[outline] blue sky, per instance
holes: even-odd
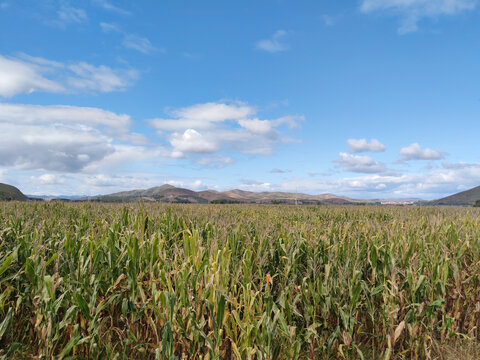
[[[102,194],[168,183],[197,190],[209,188],[220,190],[236,188],[257,191],[295,191],[318,194],[332,193],[360,198],[414,197],[431,199],[480,185],[480,155],[479,151],[480,69],[480,6],[476,0],[242,1],[166,1],[46,0],[42,1],[0,0],[0,181],[16,185],[27,194]]]

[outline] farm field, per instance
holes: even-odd
[[[350,206],[198,205],[66,203],[30,203],[2,202],[0,206],[0,359],[9,359],[289,359],[435,359],[447,356],[444,350],[464,341],[475,344],[480,340],[480,209],[470,208]]]

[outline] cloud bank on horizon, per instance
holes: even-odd
[[[256,191],[295,191],[346,195],[359,198],[414,197],[429,199],[480,185],[480,156],[476,147],[479,130],[477,88],[474,75],[480,66],[471,50],[476,41],[463,37],[462,27],[474,34],[479,26],[476,0],[362,0],[353,13],[346,4],[310,5],[287,1],[259,8],[250,0],[241,5],[214,1],[202,8],[199,4],[135,4],[95,0],[79,3],[70,1],[32,2],[29,8],[8,0],[0,3],[0,29],[3,33],[0,62],[0,181],[16,185],[29,194],[91,195],[168,184],[196,189],[240,189]],[[234,24],[251,24],[247,31]],[[193,18],[191,14],[209,14]]]

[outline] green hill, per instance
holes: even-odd
[[[209,201],[201,197],[194,191],[187,189],[177,188],[170,185],[166,184],[161,186],[140,190],[135,190],[120,192],[102,196],[91,197],[87,198],[92,201],[115,202],[143,201],[150,202],[184,203],[208,203]]]
[[[475,204],[477,200],[480,200],[480,186],[475,187],[469,190],[457,193],[444,198],[428,202],[427,205],[441,205],[464,206],[471,206]]]
[[[13,200],[20,201],[25,201],[29,199],[17,188],[13,186],[5,184],[0,183],[0,201],[9,201]]]
[[[336,196],[331,194],[311,195],[299,193],[277,192],[255,192],[236,189],[222,192],[207,190],[197,192],[192,190],[175,187],[167,184],[158,187],[120,192],[107,195],[90,197],[84,199],[86,200],[108,202],[123,202],[136,201],[157,202],[180,203],[236,203],[285,204],[311,204],[315,205],[320,203],[325,204],[354,204],[360,201],[346,197]],[[362,202],[373,203],[373,201],[367,200],[362,200]]]

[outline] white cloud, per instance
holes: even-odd
[[[169,114],[175,117],[185,119],[196,121],[196,125],[201,126],[202,123],[222,122],[228,120],[232,120],[247,117],[256,113],[256,109],[253,107],[240,102],[234,103],[222,103],[208,102],[210,103],[198,104],[176,110],[169,111]]]
[[[60,92],[65,91],[65,88],[57,82],[48,79],[42,75],[42,70],[39,66],[19,60],[9,59],[0,55],[0,96],[10,97],[20,93],[31,93],[35,91]]]
[[[43,185],[56,185],[65,183],[66,179],[62,176],[55,175],[53,174],[46,173],[37,177],[35,176],[31,176],[30,179],[31,181],[39,183]]]
[[[155,48],[147,38],[132,34],[128,34],[124,37],[123,44],[126,48],[127,48],[135,50],[140,52],[144,54],[148,54],[156,50]]]
[[[170,142],[173,148],[172,155],[173,153],[173,157],[183,157],[185,152],[188,153],[211,153],[215,152],[219,150],[219,146],[213,138],[205,136],[193,129],[187,129],[183,134],[179,133],[173,133],[170,138]]]
[[[106,92],[119,91],[124,89],[132,83],[138,76],[138,71],[131,69],[112,69],[104,65],[96,66],[83,62],[70,64],[66,64],[37,57],[30,56],[22,54],[18,57],[12,57],[8,58],[0,55],[0,96],[7,97],[11,97],[18,94],[26,93],[28,94],[37,91],[60,93],[76,91],[95,91]]]
[[[132,69],[128,70],[115,70],[103,65],[97,67],[84,62],[80,62],[69,66],[69,68],[74,75],[68,78],[68,82],[73,88],[81,90],[86,90],[104,92],[110,92],[122,90],[131,85],[132,81],[138,79],[138,72]]]
[[[131,122],[130,116],[123,114],[118,115],[112,112],[97,108],[81,107],[58,105],[49,106],[35,105],[29,105],[5,103],[0,103],[0,123],[7,123],[19,125],[49,125],[58,123],[75,124],[82,124],[88,126],[103,126],[108,128],[109,132],[119,134],[127,132]]]
[[[222,168],[233,164],[235,161],[232,157],[228,156],[223,156],[220,155],[216,156],[209,156],[203,157],[197,160],[196,162],[201,165],[206,167],[215,168]]]
[[[99,164],[119,165],[131,160],[137,160],[142,158],[139,154],[154,156],[158,153],[159,149],[148,149],[140,146],[115,144],[115,140],[129,139],[132,135],[129,131],[131,120],[128,115],[120,115],[97,108],[87,108],[68,106],[47,106],[0,103],[0,131],[2,138],[0,145],[0,166],[13,167],[19,169],[42,170],[68,173],[72,172],[87,171],[87,169],[98,169]],[[133,153],[134,156],[126,156]]]
[[[113,171],[126,164],[141,164],[150,159],[158,159],[170,157],[169,152],[161,146],[155,145],[143,146],[128,144],[112,144],[113,151],[97,161],[93,161],[82,170],[85,173],[97,173],[101,171]],[[155,164],[150,164],[150,166],[155,166]]]
[[[268,134],[272,132],[272,126],[271,122],[267,120],[251,119],[240,119],[238,122],[241,127],[252,133],[259,134]]]
[[[288,50],[288,46],[286,44],[282,43],[282,39],[286,36],[287,32],[283,30],[278,30],[273,34],[272,38],[268,39],[263,39],[257,42],[256,44],[256,48],[260,50],[266,51],[272,53],[274,53]]]
[[[101,7],[105,10],[116,13],[122,15],[131,15],[131,12],[112,4],[108,1],[104,0],[94,0],[93,2],[97,5]]]
[[[209,187],[201,180],[196,180],[192,182],[181,181],[175,180],[168,180],[167,183],[168,184],[173,186],[182,188],[186,188],[198,191],[201,190],[205,190]]]
[[[234,162],[233,157],[217,153],[222,152],[270,155],[278,145],[284,141],[281,130],[283,126],[296,126],[294,116],[271,120],[259,120],[256,116],[256,109],[243,103],[208,103],[169,111],[170,114],[189,117],[167,120],[168,131],[163,130],[161,120],[159,125],[163,132],[160,143],[152,143],[144,135],[132,133],[130,129],[132,122],[130,116],[95,108],[56,105],[52,106],[0,103],[0,132],[3,136],[0,145],[0,167],[10,168],[23,171],[41,171],[48,173],[75,173],[92,174],[114,170],[130,163],[148,164],[150,168],[160,159],[175,158],[191,158],[193,162],[206,167],[217,168],[228,166]],[[256,125],[268,122],[269,134]],[[240,120],[252,120],[247,129],[240,125]],[[186,122],[200,126],[183,129]],[[159,144],[167,140],[168,147]],[[174,122],[179,122],[175,128],[171,126]],[[213,154],[210,156],[200,156],[203,154]]]
[[[445,154],[443,151],[430,149],[428,148],[424,149],[417,143],[413,143],[407,147],[401,148],[400,153],[403,161],[416,160],[439,160],[444,158]]]
[[[347,141],[347,145],[350,153],[371,152],[382,152],[386,150],[386,146],[381,143],[376,139],[372,139],[369,143],[366,139],[350,139],[348,140]]]
[[[101,28],[104,33],[115,32],[122,32],[121,28],[115,24],[103,22],[101,22],[100,25]]]
[[[109,138],[103,135],[98,131],[89,127],[78,125],[55,124],[47,125],[29,125],[6,123],[0,122],[0,132],[4,138],[0,145],[0,166],[12,166],[22,169],[40,169],[50,171],[75,172],[84,168],[88,163],[102,158],[114,151]]]
[[[126,48],[138,51],[144,54],[148,54],[152,52],[157,50],[152,44],[148,38],[142,37],[135,34],[131,34],[124,31],[116,24],[101,22],[100,25],[103,32],[108,33],[114,32],[122,34],[124,36],[122,44]]]
[[[160,135],[169,137],[172,148],[172,157],[186,157],[188,153],[214,153],[222,150],[235,151],[247,154],[259,154],[268,155],[272,153],[277,144],[290,140],[282,137],[280,128],[285,125],[289,127],[299,126],[298,123],[303,120],[303,116],[287,116],[272,120],[262,120],[256,117],[257,109],[244,103],[238,102],[227,103],[223,102],[215,103],[210,102],[167,111],[173,118],[168,119],[160,118],[150,120],[150,124],[156,129]]]
[[[398,31],[402,34],[413,32],[418,30],[418,22],[423,18],[436,18],[442,15],[455,15],[466,11],[473,10],[477,4],[477,0],[363,0],[361,7],[361,11],[365,13],[369,13],[377,11],[389,11],[398,14],[402,17],[402,23]]]
[[[288,127],[293,128],[301,127],[300,126],[300,122],[303,122],[305,119],[303,115],[302,116],[296,115],[288,115],[279,118],[275,120],[271,120],[271,122],[274,126],[278,126],[284,124],[288,125]]]
[[[108,174],[100,173],[84,176],[80,176],[81,182],[81,188],[85,189],[84,192],[90,195],[95,194],[102,194],[120,191],[126,191],[136,189],[143,189],[153,187],[163,183],[163,178],[155,174],[134,173],[118,175],[119,174]]]
[[[63,4],[57,12],[58,18],[59,20],[59,24],[78,23],[80,23],[88,21],[88,17],[86,13],[83,9],[75,8],[74,7]]]
[[[345,171],[363,173],[382,173],[387,170],[386,165],[382,163],[375,160],[368,156],[364,156],[354,155],[342,152],[341,152],[336,162]]]
[[[247,179],[247,183],[242,183],[244,184],[239,185],[239,189],[246,191],[260,192],[267,191],[272,191],[273,189],[272,184],[267,182],[263,182],[254,180],[250,180],[249,182]]]

